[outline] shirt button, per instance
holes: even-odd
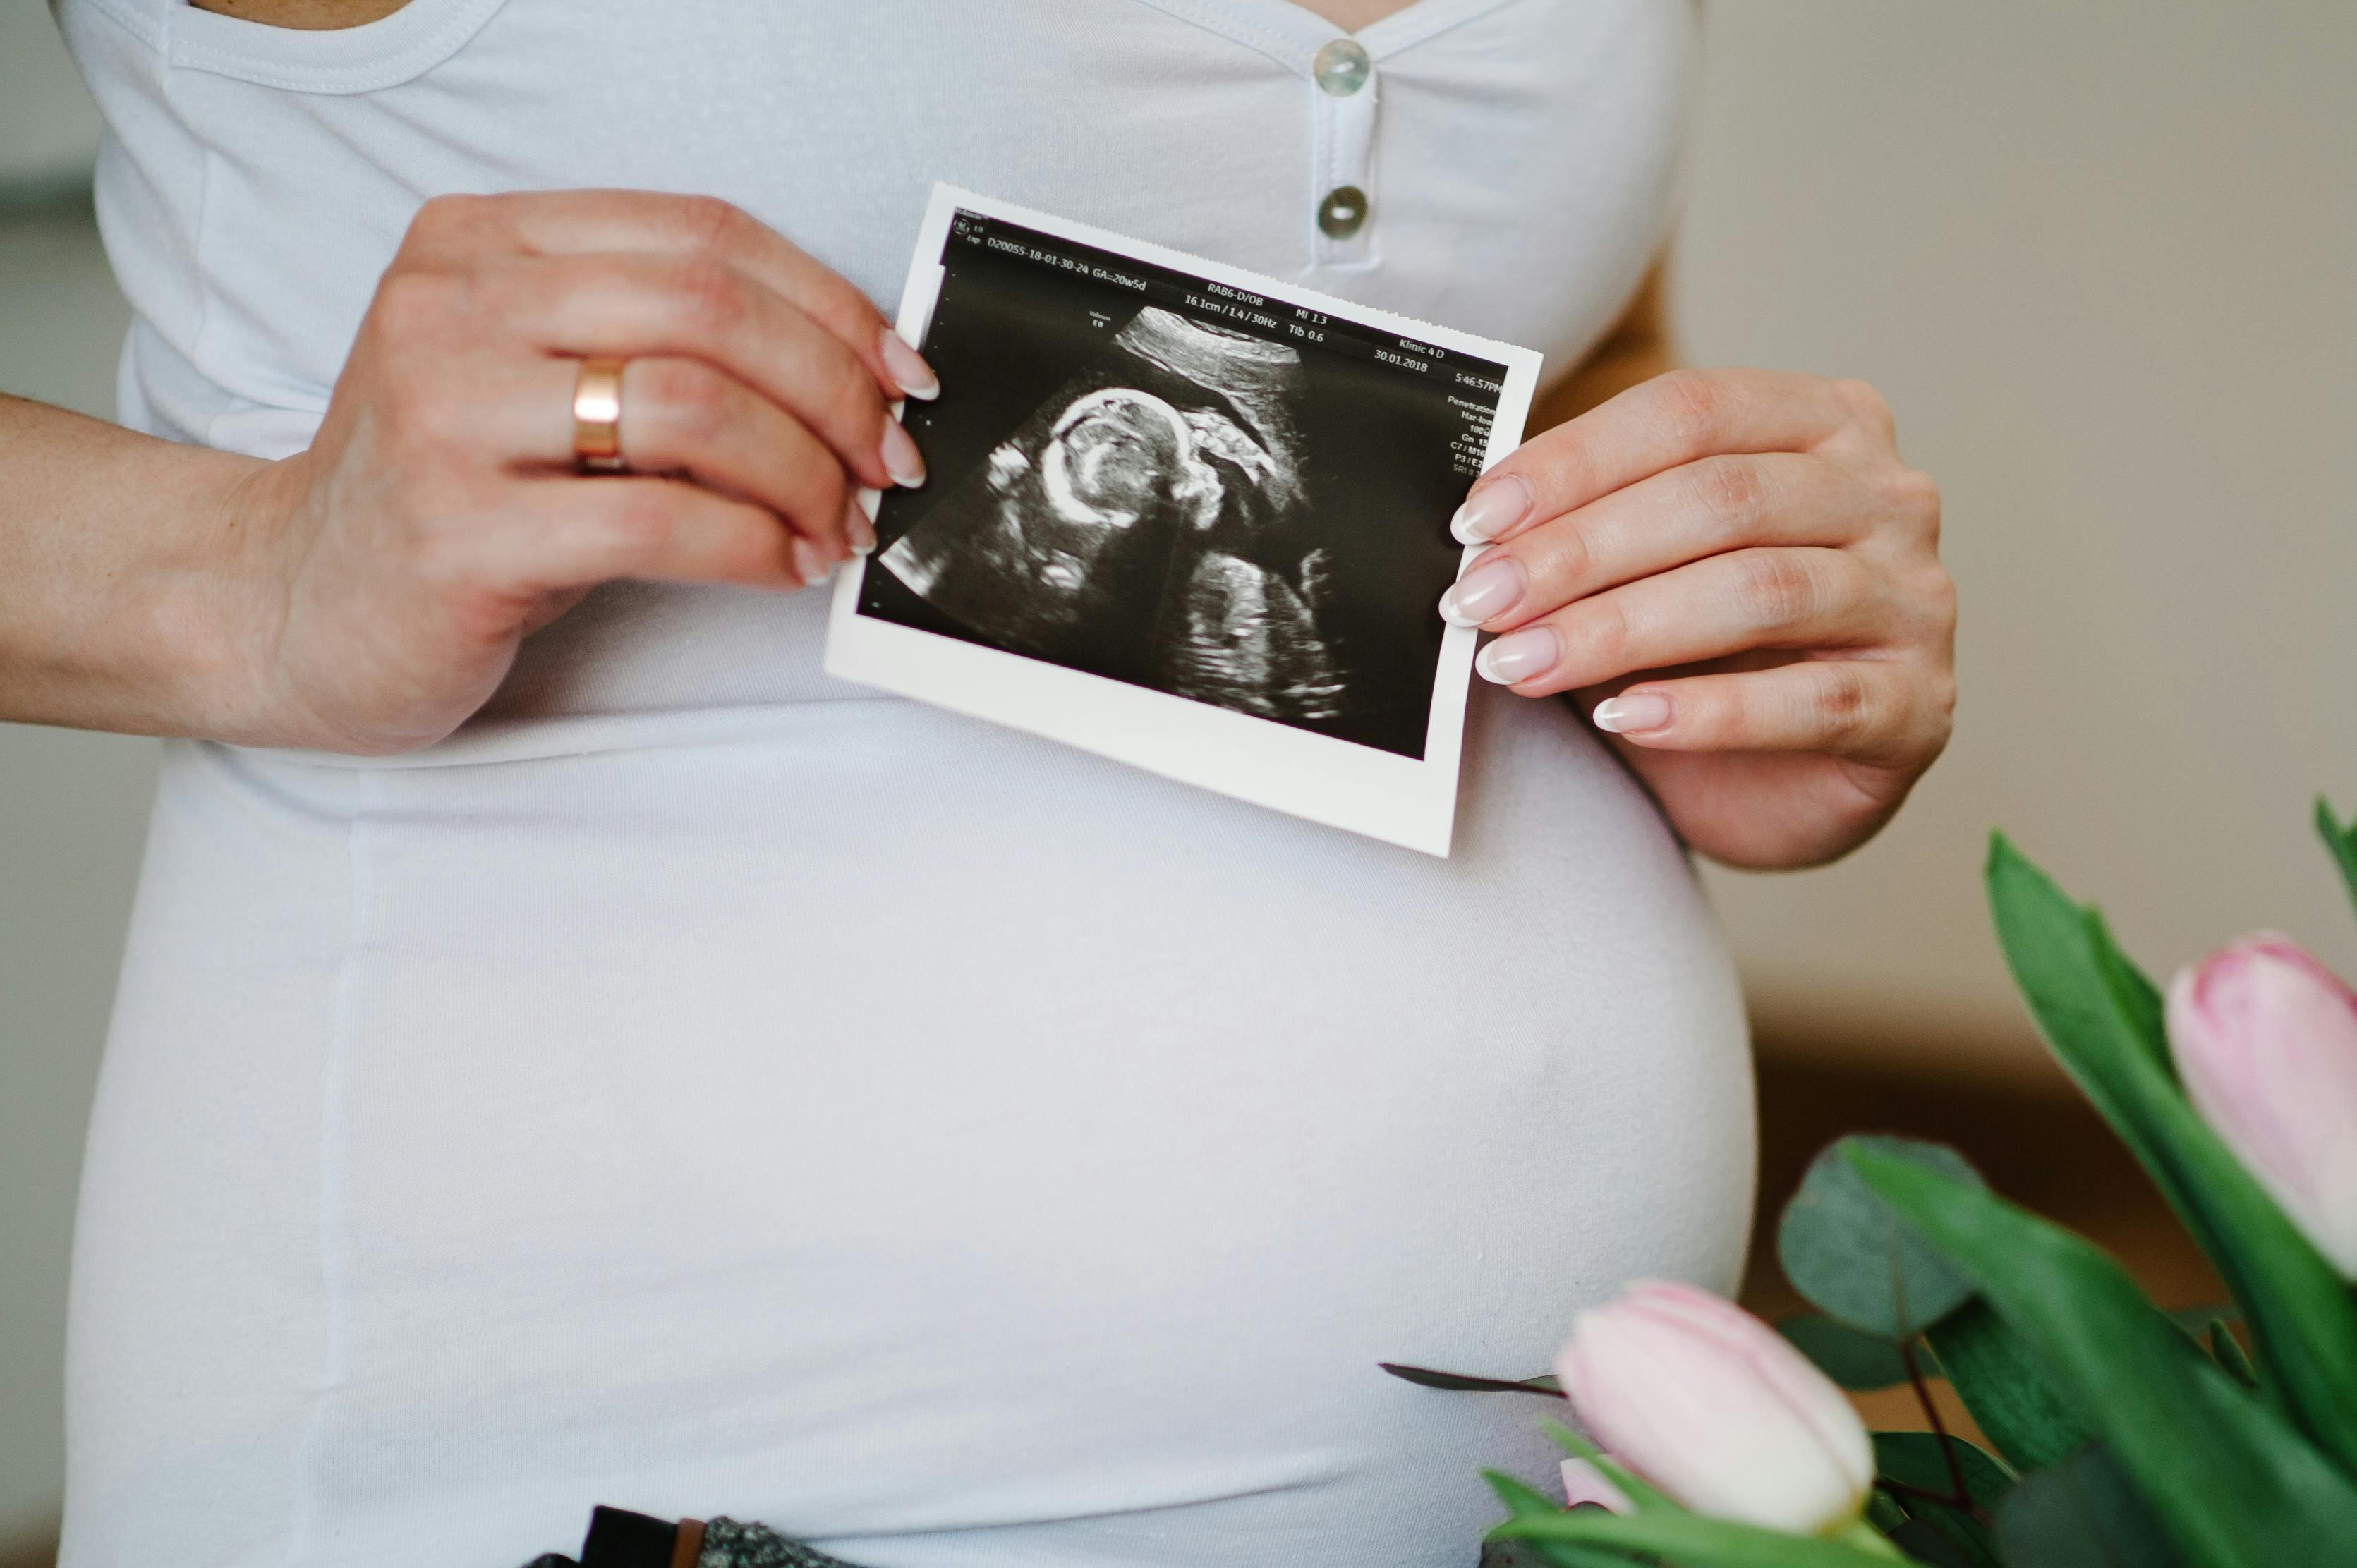
[[[1319,206],[1318,219],[1319,228],[1328,237],[1338,240],[1348,239],[1361,228],[1368,214],[1368,201],[1364,192],[1355,186],[1345,185],[1335,188],[1328,193]]]
[[[1328,94],[1343,98],[1354,94],[1365,86],[1372,75],[1372,61],[1367,52],[1355,39],[1343,38],[1330,40],[1318,50],[1313,60],[1313,73],[1318,86]]]

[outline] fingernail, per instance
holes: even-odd
[[[845,529],[852,552],[856,554],[865,554],[873,551],[877,542],[873,524],[857,498],[854,497],[846,504]]]
[[[791,543],[791,553],[795,570],[806,587],[823,580],[831,572],[831,562],[811,541],[796,538]]]
[[[1598,729],[1618,734],[1644,732],[1666,727],[1672,718],[1672,705],[1667,696],[1653,693],[1627,693],[1604,701],[1594,710],[1593,720]]]
[[[881,355],[889,372],[905,395],[929,402],[938,396],[940,389],[937,376],[920,354],[894,330],[888,327],[881,332]]]
[[[1441,596],[1438,613],[1453,626],[1473,628],[1509,610],[1522,597],[1526,585],[1525,574],[1519,562],[1510,556],[1500,555],[1480,560]]]
[[[922,485],[926,477],[925,466],[915,443],[902,424],[896,421],[888,421],[881,449],[882,462],[895,483],[902,488],[913,488]]]
[[[1524,628],[1499,639],[1483,649],[1476,662],[1478,672],[1494,683],[1510,684],[1538,675],[1553,668],[1560,657],[1560,645],[1553,628],[1542,626]]]
[[[1515,475],[1509,475],[1480,487],[1458,510],[1451,521],[1451,532],[1459,542],[1469,544],[1491,542],[1524,518],[1533,507],[1534,496],[1527,481]]]

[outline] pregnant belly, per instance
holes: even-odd
[[[1544,1466],[1533,1409],[1414,1390],[1376,1372],[1383,1358],[1534,1373],[1577,1306],[1641,1272],[1733,1283],[1749,1198],[1749,1075],[1733,981],[1684,864],[1637,790],[1561,709],[1483,697],[1457,857],[1442,863],[1200,793],[1054,746],[895,702],[789,708],[766,736],[468,767],[308,769],[190,747],[172,764],[100,1111],[77,1299],[77,1407],[133,1409],[235,1484],[226,1533],[295,1562],[501,1563],[563,1544],[596,1500],[662,1513],[758,1517],[866,1565],[1468,1564],[1492,1509],[1475,1466]],[[158,1336],[237,1369],[236,1434],[178,1370],[170,1395],[136,1386]],[[126,1281],[161,1263],[192,1282],[167,1325]],[[73,1511],[138,1467],[99,1443]]]

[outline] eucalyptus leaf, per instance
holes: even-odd
[[[2327,798],[2319,795],[2316,804],[2316,825],[2341,875],[2353,902],[2357,902],[2357,821],[2348,824],[2338,823]]]
[[[2098,914],[2079,907],[1999,834],[1994,837],[1986,875],[1993,915],[2011,970],[2054,1054],[2147,1168],[2224,1279],[2253,1332],[2263,1387],[2348,1474],[2357,1475],[2357,1310],[2335,1272],[2201,1119],[2163,1065],[2168,1058],[2150,985],[2117,950]]]
[[[1887,1339],[1866,1333],[1823,1315],[1803,1315],[1778,1323],[1778,1331],[1840,1387],[1856,1391],[1873,1391],[1908,1381],[1908,1371],[1899,1347]]]
[[[2029,1472],[2059,1462],[2091,1440],[2092,1430],[2063,1401],[2032,1351],[1984,1301],[1975,1300],[1933,1326],[1926,1336],[1945,1377],[1990,1443],[2018,1470]]]
[[[1564,1398],[1557,1380],[1551,1374],[1521,1380],[1504,1380],[1449,1372],[1407,1365],[1382,1362],[1378,1367],[1391,1375],[1419,1386],[1452,1391],[1513,1392],[1542,1395],[1556,1399]]]
[[[1951,1435],[1944,1442],[1934,1433],[1907,1431],[1874,1433],[1873,1443],[1878,1476],[1909,1488],[1898,1499],[1911,1517],[1949,1543],[1953,1554],[1970,1568],[2001,1568],[1987,1520],[1989,1512],[2015,1484],[2015,1475],[1997,1458],[1970,1441]],[[1952,1451],[1964,1483],[1964,1502],[1953,1504],[1941,1499],[1954,1493],[1947,1458]]]
[[[1980,1189],[1861,1147],[1850,1155],[1863,1176],[1936,1246],[1967,1271],[1985,1299],[2048,1368],[2067,1402],[2087,1417],[2186,1555],[2208,1568],[2270,1568],[2335,1561],[2357,1537],[2357,1488],[2269,1408],[2251,1400],[2187,1343],[2110,1258],[2081,1239]]]
[[[2184,1561],[2150,1509],[2107,1452],[2098,1444],[2082,1451],[2059,1466],[2026,1478],[2007,1499],[1996,1518],[1996,1539],[2007,1568],[2181,1568]]]
[[[1891,1541],[1904,1552],[1908,1561],[1927,1564],[1933,1568],[1981,1568],[1992,1559],[1974,1556],[1925,1520],[1911,1519],[1903,1520],[1888,1532]]]
[[[1973,1294],[1969,1281],[1921,1239],[1858,1176],[1843,1151],[1861,1145],[1970,1183],[1981,1179],[1959,1154],[1943,1145],[1889,1136],[1852,1136],[1819,1153],[1781,1217],[1778,1235],[1778,1255],[1788,1280],[1811,1304],[1848,1326],[1891,1342],[1906,1339],[1961,1305]]]
[[[1993,1509],[2016,1483],[2016,1475],[2002,1460],[1968,1440],[1950,1434],[1944,1444],[1938,1434],[1921,1431],[1889,1431],[1871,1434],[1878,1475],[1919,1490],[1947,1494],[1953,1487],[1946,1455],[1953,1452],[1970,1504]],[[1900,1499],[1911,1511],[1912,1497]]]
[[[1891,1557],[1834,1541],[1784,1534],[1750,1526],[1680,1512],[1622,1516],[1594,1509],[1577,1509],[1544,1516],[1522,1514],[1491,1530],[1491,1540],[1521,1540],[1544,1544],[1558,1542],[1661,1553],[1684,1568],[1891,1568]]]

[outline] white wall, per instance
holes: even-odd
[[[96,152],[101,118],[59,42],[48,7],[39,0],[0,0],[0,180],[55,175],[88,167]]]
[[[141,843],[157,746],[153,741],[0,725],[0,1557],[47,1523],[60,1487],[60,1363],[73,1197],[82,1135]],[[87,225],[0,221],[0,389],[105,415],[113,411],[113,360],[127,316]],[[0,0],[0,214],[11,189],[45,188],[91,165],[100,121],[39,0]]]
[[[1949,558],[1964,588],[1963,703],[1956,745],[1891,832],[1842,866],[1798,876],[1712,878],[1764,1010],[1801,1039],[1935,1038],[2003,1066],[2022,1038],[1978,907],[1975,875],[1986,827],[2000,822],[2078,889],[2104,900],[2135,949],[2165,968],[2233,930],[2274,923],[2357,970],[2357,930],[2307,831],[2308,799],[2321,787],[2357,808],[2357,620],[2343,607],[2357,582],[2357,8],[2341,0],[1894,5],[1884,0],[1740,0],[1716,7],[1695,185],[1675,294],[1691,356],[1867,376],[1892,396],[1908,453],[1945,484]],[[150,743],[0,726],[0,1536],[41,1514],[57,1487],[58,1364],[70,1193],[154,760]],[[85,232],[0,229],[0,388],[103,409],[121,315]],[[0,0],[0,174],[86,158],[87,108],[59,97],[58,59],[31,0]]]
[[[0,725],[0,1554],[48,1514],[59,1487],[59,1366],[70,1230],[81,1139],[135,877],[158,748],[155,741]],[[83,224],[0,223],[0,389],[104,414],[113,409],[112,362],[128,315],[106,274],[94,234]]]
[[[1767,1016],[1854,1031],[1861,1015],[1900,1026],[1937,1004],[1999,1053],[2026,1042],[1980,909],[1975,874],[1987,828],[1999,823],[2082,896],[2101,900],[2147,967],[2169,969],[2238,929],[2276,925],[2347,967],[2357,961],[2357,926],[2309,829],[2309,800],[2321,789],[2357,810],[2357,14],[2344,0],[1913,5],[1819,2],[1715,5],[1700,153],[1674,294],[1692,358],[1866,376],[1891,397],[1908,456],[1943,482],[1946,556],[1961,586],[1960,714],[1954,746],[1890,832],[1841,866],[1800,876],[1712,878]]]

